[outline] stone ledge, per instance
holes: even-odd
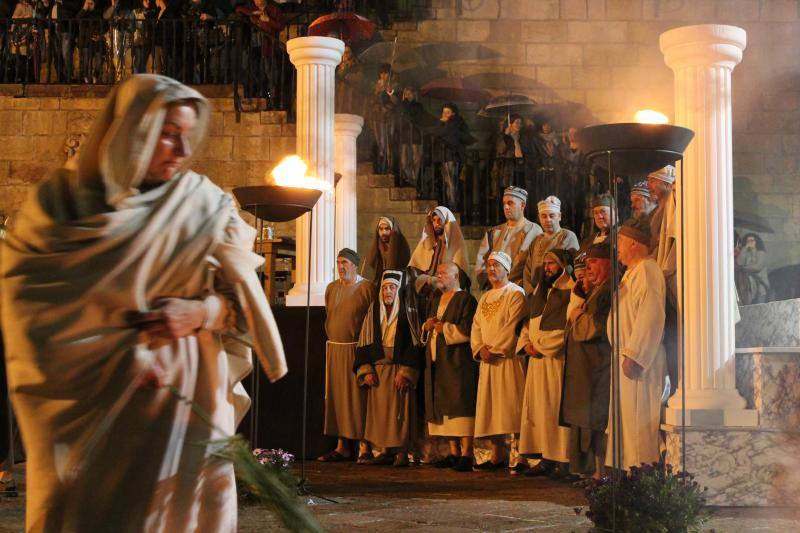
[[[424,214],[435,208],[439,204],[434,200],[411,200],[411,208],[413,213],[419,213]]]
[[[417,193],[415,188],[407,187],[391,187],[389,196],[390,200],[394,201],[398,201],[417,200]]]
[[[389,175],[372,174],[368,176],[368,186],[374,188],[387,188],[394,187],[394,176]]]
[[[686,426],[694,428],[699,427],[728,428],[750,428],[757,427],[759,422],[758,412],[754,409],[686,409]],[[670,425],[680,426],[683,417],[681,409],[665,408],[665,424]]]

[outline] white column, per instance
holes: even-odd
[[[287,50],[291,61],[297,69],[296,117],[296,154],[307,162],[309,175],[329,182],[332,190],[334,179],[334,103],[335,69],[341,60],[345,44],[339,39],[327,37],[300,37],[287,41]],[[310,277],[311,306],[323,306],[326,285],[334,279],[335,263],[334,223],[335,201],[333,194],[325,191],[313,210],[313,225],[309,233],[308,214],[298,219],[296,230],[296,281],[286,298],[286,306],[304,306],[306,303],[309,261],[311,266]],[[308,257],[309,241],[311,245],[311,257]]]
[[[660,36],[660,47],[667,65],[675,72],[675,124],[693,129],[695,137],[685,152],[683,174],[679,176],[677,194],[683,188],[683,227],[678,236],[679,287],[683,286],[684,304],[681,311],[684,315],[682,338],[685,357],[685,372],[678,390],[668,403],[667,423],[679,424],[683,391],[686,397],[687,425],[753,425],[757,422],[755,412],[744,410],[745,402],[735,388],[735,302],[733,271],[733,229],[731,97],[731,73],[741,59],[746,43],[746,31],[738,27],[723,25],[694,25],[669,30]],[[681,245],[683,249],[684,279],[680,278]],[[678,218],[681,219],[679,195]]]
[[[364,123],[363,117],[351,114],[335,114],[335,159],[334,170],[342,176],[336,187],[335,197],[336,209],[335,236],[335,247],[336,251],[346,247],[357,251],[357,149],[356,142]]]

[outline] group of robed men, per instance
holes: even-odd
[[[660,411],[666,396],[668,358],[663,345],[665,325],[674,324],[675,231],[674,168],[666,166],[632,188],[633,218],[618,226],[617,256],[624,274],[619,282],[619,324],[610,312],[612,266],[609,234],[616,223],[612,199],[602,196],[592,205],[596,231],[581,243],[573,232],[560,227],[560,201],[552,195],[537,203],[539,224],[524,219],[527,191],[513,186],[505,189],[502,203],[507,222],[487,231],[480,248],[473,273],[483,292],[478,302],[469,292],[469,268],[463,236],[454,214],[439,205],[427,215],[421,239],[412,253],[395,219],[380,217],[373,244],[359,274],[360,256],[345,248],[337,256],[338,278],[326,290],[327,333],[324,434],[339,438],[336,449],[319,458],[323,461],[346,461],[358,452],[357,463],[407,465],[409,447],[424,434],[449,440],[449,455],[433,464],[462,471],[506,468],[513,457],[505,448],[509,438],[521,457],[541,459],[527,474],[570,479],[600,475],[613,460],[607,436],[614,434],[610,418],[611,342],[615,326],[619,330],[620,376],[620,441],[623,469],[658,460],[660,453]],[[473,465],[473,438],[487,438],[491,444],[490,459]],[[527,462],[518,460],[511,473],[526,470]],[[424,416],[425,426],[417,425],[419,413]]]

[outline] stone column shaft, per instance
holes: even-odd
[[[719,25],[699,25],[677,28],[661,34],[660,45],[667,65],[675,72],[675,124],[692,129],[696,135],[684,154],[683,172],[677,179],[678,217],[681,221],[681,193],[683,197],[683,227],[677,239],[679,273],[678,286],[683,288],[683,330],[681,334],[685,360],[685,371],[676,394],[670,399],[667,423],[678,423],[683,393],[685,392],[687,411],[704,411],[693,420],[688,412],[686,423],[692,425],[750,425],[752,414],[744,411],[745,403],[735,388],[735,302],[733,270],[733,227],[731,97],[731,72],[741,60],[746,43],[746,32],[738,27]],[[683,248],[683,278],[679,275]]]
[[[356,144],[358,135],[361,133],[364,122],[363,117],[351,114],[336,114],[334,127],[336,140],[334,170],[342,176],[336,187],[335,202],[336,211],[335,232],[335,247],[336,251],[346,247],[357,251],[357,148]]]
[[[327,37],[301,37],[288,40],[287,49],[291,61],[297,69],[296,118],[296,153],[309,164],[308,175],[327,181],[333,188],[334,178],[334,103],[335,69],[339,63],[344,49],[344,43],[338,39]],[[334,222],[335,199],[331,192],[324,192],[313,211],[313,226],[309,232],[308,214],[298,219],[296,233],[296,281],[286,300],[287,306],[304,306],[306,301],[309,261],[311,266],[310,279],[311,305],[318,306],[324,305],[324,296],[326,285],[334,279],[335,263]],[[309,240],[311,245],[311,257],[308,256]]]

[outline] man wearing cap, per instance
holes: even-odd
[[[581,289],[583,302],[575,306],[569,313],[566,333],[564,379],[561,403],[561,422],[569,427],[569,445],[570,473],[598,478],[603,476],[606,450],[606,430],[608,419],[610,392],[610,346],[606,331],[611,302],[611,271],[610,248],[608,242],[591,245],[586,255],[586,282]],[[579,288],[576,284],[574,295]]]
[[[361,274],[378,286],[384,270],[401,270],[405,269],[410,259],[410,249],[407,241],[394,217],[390,216],[383,216],[378,219],[373,243],[362,266]]]
[[[559,411],[561,399],[564,361],[564,338],[569,300],[574,284],[571,274],[572,251],[555,249],[545,253],[542,264],[535,272],[535,290],[528,300],[528,319],[523,326],[517,346],[517,353],[529,357],[522,410],[519,453],[524,456],[540,457],[542,461],[530,471],[529,475],[548,475],[560,479],[569,476],[567,449],[569,430],[559,425]]]
[[[586,276],[586,253],[579,253],[573,261],[573,276],[575,280],[575,285],[570,295],[570,300],[567,312],[567,317],[569,317],[574,309],[582,305],[591,289],[591,285]]]
[[[408,466],[408,448],[414,436],[413,431],[416,425],[417,404],[415,391],[421,366],[421,355],[412,337],[402,287],[405,276],[401,271],[385,270],[382,277],[380,295],[369,309],[363,323],[358,343],[353,371],[359,384],[367,389],[367,407],[364,438],[374,446],[383,449],[378,456],[368,461],[368,464],[403,466]]]
[[[471,346],[473,358],[480,363],[475,425],[475,438],[489,438],[491,442],[491,459],[474,467],[478,470],[491,470],[503,468],[508,464],[502,454],[506,438],[510,435],[519,436],[521,409],[524,392],[524,372],[521,358],[516,355],[516,346],[518,341],[517,326],[525,317],[525,298],[523,289],[508,280],[508,273],[512,266],[511,258],[504,252],[492,252],[487,261],[487,275],[492,288],[481,296],[473,322],[471,334]]]
[[[423,326],[423,337],[426,342],[426,361],[424,381],[425,397],[425,412],[429,436],[447,438],[451,452],[446,458],[433,464],[438,467],[451,467],[458,471],[473,471],[473,442],[478,372],[478,365],[472,358],[470,346],[470,336],[477,303],[473,296],[459,288],[459,269],[454,263],[441,263],[437,270],[437,285],[442,294],[434,298],[429,309],[428,317]]]
[[[641,181],[633,185],[630,196],[632,211],[632,217],[636,219],[646,221],[649,225],[652,218],[652,215],[656,207],[656,203],[652,200],[649,188],[646,181]],[[653,233],[652,226],[651,227],[651,234]]]
[[[543,233],[537,236],[530,247],[526,260],[523,275],[523,287],[526,294],[531,294],[535,288],[533,277],[535,270],[541,266],[545,253],[550,250],[557,249],[578,251],[579,247],[577,236],[571,231],[560,227],[561,211],[561,202],[556,196],[550,196],[538,203],[538,214]]]
[[[435,279],[437,266],[443,262],[453,262],[458,266],[462,274],[460,278],[468,280],[469,269],[467,252],[460,226],[452,212],[444,206],[438,206],[427,214],[421,239],[412,254],[408,265],[411,270],[411,280],[414,284],[415,292],[428,302],[435,288]],[[427,308],[420,308],[421,317],[426,315]]]
[[[665,281],[659,266],[649,254],[650,235],[649,226],[630,220],[619,229],[618,249],[619,259],[627,268],[619,286],[619,345],[615,347],[619,352],[619,384],[622,462],[619,466],[623,469],[659,461],[659,429],[661,410],[661,399],[664,391],[666,372],[666,357],[664,348],[661,343],[664,327],[665,311]],[[614,313],[609,318],[607,329],[608,337],[614,347]],[[606,460],[606,465],[613,465],[613,442],[609,442]],[[614,436],[614,421],[612,417],[608,434]]]
[[[484,237],[478,252],[474,272],[481,289],[488,289],[490,285],[487,278],[485,262],[491,252],[498,251],[503,251],[512,258],[512,266],[508,276],[511,282],[521,285],[527,254],[530,246],[535,238],[542,233],[541,227],[537,224],[526,219],[524,213],[528,195],[526,190],[519,187],[510,186],[505,189],[503,197],[503,209],[507,222],[488,230]]]
[[[580,252],[585,254],[589,247],[593,244],[605,242],[608,237],[612,224],[612,219],[614,218],[613,199],[609,194],[602,194],[594,198],[592,205],[592,215],[594,223],[595,231],[582,241],[580,247]]]
[[[342,461],[351,457],[350,441],[363,439],[366,408],[366,392],[359,388],[352,371],[358,337],[366,314],[373,300],[374,286],[356,273],[360,258],[354,250],[344,248],[337,255],[337,270],[339,278],[328,285],[325,294],[326,312],[325,329],[328,340],[326,344],[325,409],[324,434],[338,438],[337,448],[317,459],[321,461]]]

